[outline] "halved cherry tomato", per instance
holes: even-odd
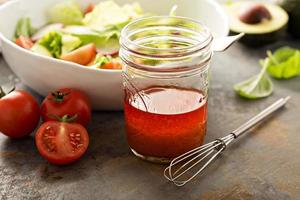
[[[60,59],[72,62],[83,65],[86,65],[95,58],[96,54],[96,48],[94,44],[88,44],[86,45],[81,47],[73,51],[68,53],[61,56]]]
[[[15,43],[19,46],[26,49],[31,49],[31,48],[33,45],[33,43],[30,38],[29,38],[25,36],[20,36],[20,37],[16,39]]]
[[[85,65],[88,67],[92,66],[96,63],[93,62],[95,62],[95,58],[93,59],[87,64]]]
[[[69,164],[77,160],[86,152],[89,142],[89,138],[88,134],[86,130],[82,125],[75,123],[70,123],[53,121],[51,122],[47,122],[41,125],[37,132],[35,136],[36,145],[38,150],[42,157],[43,157],[51,163],[58,165],[64,165]]]
[[[122,69],[122,67],[121,63],[113,61],[112,61],[108,63],[107,63],[100,67],[103,69],[112,69],[117,70]]]
[[[39,107],[38,103],[32,95],[27,92],[23,91],[14,91],[4,96],[0,88],[0,132],[12,138],[19,138],[24,137],[30,134],[37,126],[39,122],[40,116],[39,111]]]
[[[84,126],[87,126],[91,119],[91,106],[89,98],[86,94],[79,90],[67,88],[63,88],[58,90],[54,92],[50,92],[47,96],[42,102],[40,111],[43,121],[53,121],[57,120],[52,116],[64,117],[62,116],[68,115],[72,116],[77,115],[77,118],[75,122],[80,124]]]
[[[95,5],[93,4],[89,4],[87,8],[85,9],[84,14],[87,14],[93,11],[95,7]]]

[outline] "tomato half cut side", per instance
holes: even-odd
[[[64,165],[69,164],[77,160],[86,152],[89,142],[89,138],[88,134],[86,130],[82,125],[73,123],[58,122],[54,121],[50,121],[43,124],[38,130],[35,137],[37,149],[42,156],[52,164],[60,165]]]

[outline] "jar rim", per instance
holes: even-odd
[[[207,27],[198,21],[187,17],[169,16],[153,16],[141,18],[130,23],[122,29],[121,33],[120,42],[121,47],[119,52],[121,60],[128,66],[141,70],[151,72],[182,72],[196,69],[207,64],[211,58],[212,53],[210,48],[212,43],[213,37],[208,27]],[[152,39],[152,37],[156,37],[155,42],[161,41],[157,38],[162,37],[162,42],[164,37],[168,38],[172,38],[171,43],[179,39],[178,41],[186,45],[180,45],[175,48],[172,46],[163,47],[147,45],[151,43],[140,44],[140,42],[144,42],[144,39]],[[136,62],[134,58],[162,61],[170,61],[169,63],[157,65],[148,64]],[[184,62],[180,62],[180,60],[186,60],[190,58],[197,58],[188,63]],[[163,30],[163,31],[156,34],[150,31]],[[170,62],[175,61],[174,63]]]
[[[128,24],[122,29],[120,37],[120,44],[121,46],[125,43],[135,48],[131,48],[129,49],[135,53],[139,53],[134,51],[134,49],[142,49],[151,51],[156,50],[158,49],[156,48],[139,44],[129,39],[128,34],[128,32],[133,26],[146,21],[155,20],[171,19],[178,20],[182,20],[196,24],[202,27],[203,31],[201,32],[205,32],[207,34],[204,40],[203,41],[193,45],[187,46],[189,47],[183,47],[175,50],[186,50],[193,49],[192,53],[200,51],[209,45],[210,45],[213,39],[212,33],[211,33],[209,28],[199,21],[191,18],[179,16],[167,16],[161,15],[163,16],[157,16],[143,17],[133,21]],[[161,48],[158,50],[163,51],[172,51],[172,49],[163,49]],[[156,56],[159,57],[161,56]]]

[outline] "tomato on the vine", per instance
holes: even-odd
[[[60,121],[62,122],[56,121],[52,121],[46,122],[40,126],[35,136],[36,145],[39,152],[46,160],[53,164],[60,165],[64,165],[69,164],[77,160],[86,152],[89,142],[89,137],[87,132],[85,128],[81,125],[76,123],[72,123],[64,122],[65,120]],[[62,119],[66,119],[66,116],[62,118]]]
[[[39,111],[39,107],[38,103],[32,95],[27,92],[19,90],[13,91],[5,95],[3,91],[0,87],[0,132],[12,138],[19,138],[24,137],[30,134],[37,126],[39,122],[40,116]]]
[[[89,99],[87,95],[81,91],[74,89],[67,88],[63,88],[58,90],[54,92],[49,93],[42,103],[41,108],[41,114],[43,121],[53,121],[57,120],[52,116],[64,117],[62,116],[66,115],[72,116],[77,115],[76,123],[78,123],[84,126],[87,126],[91,119],[91,107]]]

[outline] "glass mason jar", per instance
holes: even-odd
[[[213,38],[208,28],[196,21],[188,18],[165,16],[158,16],[140,19],[129,24],[122,31],[120,41],[121,46],[119,54],[123,63],[123,82],[125,94],[124,101],[124,108],[127,139],[132,152],[137,156],[150,161],[157,162],[168,162],[173,158],[178,156],[192,149],[202,145],[206,131],[208,86],[209,78],[209,66],[212,54],[211,45]]]

